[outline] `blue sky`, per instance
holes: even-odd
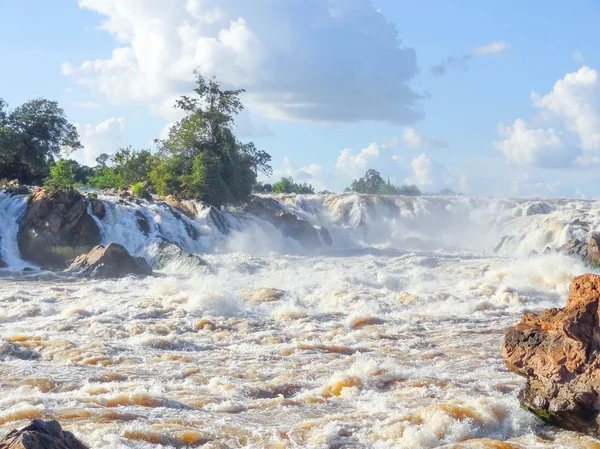
[[[391,0],[115,0],[0,0],[0,53],[3,61],[0,73],[0,96],[14,106],[38,96],[57,100],[78,127],[85,149],[75,157],[90,164],[98,154],[129,144],[144,149],[180,117],[172,108],[173,100],[193,88],[192,71],[194,67],[228,85],[247,88],[245,113],[239,118],[237,131],[241,140],[251,140],[272,155],[276,177],[290,175],[324,189],[339,191],[371,167],[395,182],[417,183],[425,192],[448,188],[478,195],[600,197],[600,80],[597,72],[600,68],[600,4],[597,0],[504,2],[422,0],[410,2]]]

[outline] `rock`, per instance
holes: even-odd
[[[223,235],[229,235],[231,229],[229,224],[222,213],[217,209],[213,206],[209,206],[210,208],[209,213],[209,217],[212,221],[215,226],[219,231]]]
[[[578,257],[592,265],[600,265],[600,234],[596,233],[592,233],[587,243],[585,243],[577,239],[571,240],[559,248],[559,252],[569,255]]]
[[[44,421],[36,419],[26,427],[20,430],[14,430],[0,441],[0,449],[89,449],[86,445],[77,439],[71,432],[63,431],[60,425],[57,421]]]
[[[30,193],[30,189],[26,186],[21,184],[17,179],[10,181],[0,185],[0,189],[4,190],[11,195],[25,195]]]
[[[101,220],[105,217],[106,213],[106,209],[104,203],[101,201],[95,198],[91,198],[90,203],[92,214]]]
[[[33,268],[29,267],[26,267],[22,269],[22,272],[34,272],[35,270]]]
[[[76,190],[69,188],[58,188],[56,189],[41,189],[34,194],[28,205],[25,213],[19,222],[18,243],[22,258],[38,265],[51,268],[63,268],[69,260],[86,253],[101,242],[101,233],[95,221],[87,212],[87,202],[84,196]]]
[[[527,383],[520,395],[521,405],[552,424],[572,430],[599,435],[600,351],[600,311],[598,307],[600,299],[600,275],[587,274],[575,278],[571,283],[566,307],[546,310],[539,316],[528,312],[518,325],[509,329],[506,334],[503,350],[504,361],[510,370],[527,378]]]
[[[196,267],[208,267],[208,263],[198,256],[193,254],[188,253],[182,249],[179,245],[160,236],[160,240],[158,241],[155,254],[150,261],[153,267],[157,269],[164,268],[169,262],[178,261],[183,264]]]
[[[135,213],[137,225],[140,230],[143,234],[147,236],[149,234],[150,230],[150,225],[148,220],[140,211],[136,211]]]
[[[133,257],[129,253],[122,245],[115,243],[111,243],[105,247],[101,246],[94,247],[88,254],[79,256],[68,268],[67,272],[98,279],[119,278],[129,275],[135,275],[148,276],[152,275],[152,269],[143,257]]]
[[[298,241],[306,249],[311,250],[319,247],[325,244],[329,246],[332,242],[327,228],[317,228],[305,220],[299,218],[294,214],[287,211],[275,200],[271,198],[255,197],[244,207],[244,211],[264,220],[269,222],[279,230],[283,236],[292,238]]]
[[[0,257],[0,269],[5,268],[8,266],[7,263],[3,260],[1,256]]]

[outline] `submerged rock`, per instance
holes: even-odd
[[[540,316],[528,312],[519,324],[509,329],[506,334],[503,350],[504,361],[510,370],[527,378],[527,383],[520,395],[521,405],[552,424],[571,430],[599,435],[600,371],[600,311],[598,307],[600,299],[600,275],[587,274],[575,278],[571,283],[566,307],[545,310]]]
[[[98,246],[93,249],[87,254],[79,256],[70,266],[67,270],[68,272],[93,278],[120,278],[131,274],[146,276],[152,275],[152,269],[143,257],[133,257],[122,245],[115,243],[111,243],[105,247]]]
[[[22,258],[41,266],[52,268],[63,268],[69,260],[86,253],[101,241],[101,233],[94,219],[88,214],[86,198],[76,190],[69,188],[59,188],[55,189],[41,189],[34,194],[28,205],[25,213],[19,222],[18,243]]]
[[[286,210],[275,200],[271,198],[255,197],[244,207],[245,212],[249,213],[269,222],[278,229],[284,237],[289,237],[297,240],[306,249],[311,250],[324,245],[329,246],[332,244],[332,240],[327,229],[323,227],[318,228],[314,226],[307,221]]]
[[[44,421],[36,419],[30,423],[27,427],[19,430],[14,430],[0,441],[0,449],[89,449],[86,445],[79,440],[70,432],[62,430],[60,424],[56,421]]]

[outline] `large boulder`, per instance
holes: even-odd
[[[92,249],[89,253],[80,256],[68,267],[67,272],[97,279],[103,279],[118,278],[130,275],[134,275],[147,276],[152,275],[152,269],[143,257],[133,257],[122,245],[115,243],[111,243],[105,247],[99,246]]]
[[[176,243],[170,241],[163,237],[158,237],[156,243],[148,247],[148,251],[150,254],[149,261],[155,269],[161,269],[170,263],[176,262],[189,267],[208,267],[208,263],[200,257],[194,254],[187,253],[181,246]]]
[[[599,435],[600,387],[600,311],[598,307],[600,299],[600,275],[587,274],[576,278],[571,282],[569,296],[566,307],[546,310],[540,315],[527,313],[518,325],[509,329],[505,337],[503,355],[506,365],[514,372],[527,378],[527,383],[520,395],[521,405],[552,424],[572,430]]]
[[[22,258],[41,266],[51,268],[62,268],[72,259],[87,252],[101,242],[101,233],[94,219],[87,212],[88,207],[86,198],[76,190],[69,188],[59,188],[57,189],[41,189],[36,192],[31,199],[24,214],[19,223],[18,244]]]
[[[267,221],[280,231],[283,236],[292,238],[296,240],[306,249],[311,250],[324,245],[331,246],[332,240],[327,229],[323,227],[315,227],[307,221],[300,218],[294,214],[287,211],[275,200],[271,198],[255,197],[244,207],[244,211]]]
[[[36,419],[23,429],[12,431],[0,441],[0,449],[89,449],[86,445],[80,441],[70,432],[62,430],[60,424],[56,421],[44,421]]]

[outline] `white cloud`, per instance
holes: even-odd
[[[113,35],[119,43],[109,59],[92,59],[75,66],[70,63],[63,64],[63,73],[103,93],[114,103],[138,102],[156,105],[158,111],[164,114],[163,102],[190,90],[193,85],[192,70],[197,67],[204,76],[216,76],[223,84],[247,88],[246,104],[271,118],[323,122],[386,121],[397,124],[409,124],[422,117],[418,95],[408,85],[417,72],[416,55],[413,49],[401,46],[395,26],[373,7],[370,0],[321,0],[282,2],[278,0],[172,0],[168,2],[140,0],[80,0],[78,5],[104,16],[101,29]]]
[[[597,71],[585,66],[575,72],[567,74],[563,79],[557,81],[552,91],[543,97],[533,91],[531,95],[534,106],[542,111],[542,117],[548,120],[558,120],[564,123],[567,130],[578,135],[581,141],[581,149],[586,150],[600,150],[600,112],[598,108],[598,103],[600,99],[600,83]]]
[[[478,47],[474,49],[473,53],[477,55],[486,55],[491,54],[500,53],[510,48],[510,45],[503,41],[496,41],[487,45]]]
[[[581,52],[577,50],[574,50],[572,54],[572,58],[577,62],[583,63],[584,62],[584,58]]]
[[[468,182],[465,175],[457,176],[445,165],[434,161],[424,153],[412,159],[411,168],[412,173],[410,177],[404,180],[404,184],[416,184],[422,191],[432,193],[440,190],[446,188],[456,189],[465,193],[468,189]],[[398,163],[401,160],[395,159]]]
[[[283,177],[292,177],[295,182],[305,182],[311,185],[315,188],[315,191],[324,190],[326,189],[325,184],[325,171],[323,166],[318,164],[312,164],[302,167],[297,167],[291,159],[286,156],[283,161],[283,168],[273,170],[272,182],[276,182]]]
[[[354,155],[352,150],[347,148],[342,150],[336,162],[336,169],[351,178],[355,178],[364,174],[368,168],[369,160],[380,157],[380,145],[373,143],[363,149],[358,154]]]
[[[510,127],[500,123],[498,128],[499,133],[506,139],[494,142],[494,146],[505,155],[508,161],[516,165],[548,167],[570,167],[574,165],[588,165],[595,158],[582,155],[582,151],[600,150],[600,112],[598,105],[600,98],[600,84],[597,71],[587,67],[583,67],[576,72],[570,73],[556,82],[551,92],[543,96],[535,92],[530,93],[533,105],[539,112],[532,118],[537,127],[532,127],[520,118]],[[543,128],[544,124],[555,124],[565,129],[566,133],[553,128]],[[579,137],[579,146],[573,145],[571,135]]]
[[[120,118],[112,117],[96,125],[89,124],[85,125],[75,124],[80,136],[80,140],[84,148],[71,155],[77,161],[86,165],[92,166],[96,165],[95,159],[102,153],[115,153],[120,146],[125,127],[125,118]]]
[[[567,143],[562,134],[553,129],[531,129],[522,119],[517,119],[511,127],[500,123],[498,127],[498,133],[506,139],[493,142],[494,146],[505,155],[506,159],[512,164],[524,166],[557,167],[568,166],[578,156],[579,151]]]
[[[414,149],[437,148],[441,148],[449,146],[446,142],[439,140],[433,138],[425,137],[416,132],[413,128],[405,127],[403,130],[402,138],[405,144],[410,148]]]

